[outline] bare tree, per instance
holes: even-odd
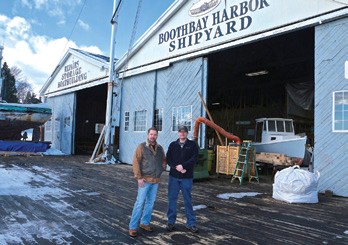
[[[16,66],[12,66],[14,67],[11,67],[11,74],[14,76],[16,81],[17,95],[19,102],[24,103],[25,103],[28,92],[31,94],[34,94],[33,91],[31,84],[28,81],[26,76],[24,75],[22,70]]]
[[[16,66],[13,66],[9,69],[11,70],[11,74],[15,77],[16,81],[27,81],[27,77],[23,74],[23,72],[20,68]]]

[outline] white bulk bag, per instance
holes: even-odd
[[[318,192],[317,188],[320,175],[318,171],[314,173],[305,170],[301,170],[299,166],[295,165],[295,166],[290,167],[276,173],[273,186],[273,198],[279,200],[284,201],[290,203],[318,203]]]

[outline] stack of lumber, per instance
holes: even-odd
[[[290,157],[284,154],[272,153],[268,153],[262,152],[256,154],[256,161],[259,162],[271,164],[276,165],[290,166],[295,165],[301,165],[303,160],[302,158]]]

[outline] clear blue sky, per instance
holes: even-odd
[[[111,31],[111,19],[114,0],[0,0],[0,43],[5,46],[3,61],[7,62],[10,67],[15,66],[19,67],[37,92],[53,71],[68,47],[79,48],[95,53],[99,53],[109,56],[109,50]],[[119,58],[127,51],[139,0],[124,0],[120,12],[116,40],[115,58]],[[175,0],[142,0],[141,8],[135,41],[153,24]]]

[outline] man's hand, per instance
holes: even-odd
[[[176,170],[180,172],[183,170],[183,166],[181,164],[176,166]]]
[[[176,170],[184,174],[185,172],[186,174],[186,171],[183,167],[182,165],[177,165],[176,168]]]
[[[141,178],[143,179],[138,179],[138,185],[141,189],[142,188],[145,186],[145,181],[146,183],[145,179]]]

